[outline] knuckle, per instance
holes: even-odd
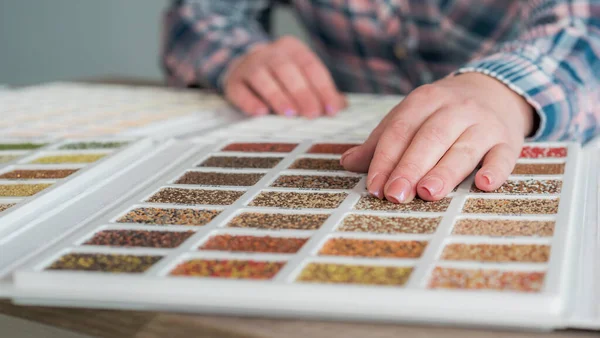
[[[444,128],[440,126],[432,126],[423,131],[421,135],[427,142],[431,142],[444,145],[448,143],[449,136],[448,133],[447,129]]]
[[[455,148],[456,153],[460,155],[463,159],[469,163],[476,163],[480,161],[480,153],[476,147],[472,144],[460,143],[462,144],[456,144],[452,147]]]
[[[438,96],[442,93],[443,89],[442,89],[438,86],[434,84],[425,84],[415,89],[411,94],[412,96],[417,98],[420,100],[431,99],[436,96]]]
[[[401,161],[396,168],[394,175],[399,176],[406,178],[414,184],[415,183],[413,178],[423,177],[424,171],[419,165],[413,162]]]
[[[395,156],[394,156],[386,150],[380,149],[376,149],[374,153],[373,160],[379,164],[388,167],[394,166],[396,164],[396,160]]]
[[[469,110],[471,111],[481,109],[481,108],[478,102],[473,98],[469,98],[471,97],[462,99],[458,105],[460,109]]]

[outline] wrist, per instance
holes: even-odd
[[[539,124],[539,118],[534,107],[528,103],[526,99],[499,80],[493,77],[482,73],[474,72],[460,73],[456,75],[456,79],[463,78],[460,80],[468,82],[476,87],[475,91],[481,91],[480,97],[483,97],[490,109],[497,111],[511,120],[518,119],[523,130],[523,136],[527,137],[533,134]]]

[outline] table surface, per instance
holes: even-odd
[[[96,336],[117,338],[122,337],[162,337],[177,338],[181,337],[256,338],[287,337],[291,338],[320,337],[336,338],[359,337],[395,338],[410,337],[426,338],[430,337],[449,338],[577,338],[599,337],[600,332],[572,330],[549,332],[522,332],[459,328],[454,327],[380,324],[257,318],[246,318],[198,315],[158,312],[126,311],[40,307],[14,305],[4,299],[0,304],[0,315],[4,315],[0,331],[3,331],[5,325],[12,329],[12,337],[16,337],[18,328],[23,328],[23,337],[48,337],[49,330],[44,331],[43,327],[52,327],[61,332],[78,337]],[[109,78],[87,82],[141,85],[162,85],[156,82],[131,79]],[[28,323],[31,327],[43,325],[38,331],[43,333],[35,335],[34,330],[25,328]],[[13,322],[6,324],[12,318]]]

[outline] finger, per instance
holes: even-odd
[[[374,153],[378,142],[381,135],[386,128],[388,124],[400,114],[405,114],[407,118],[414,122],[417,127],[429,116],[431,112],[437,110],[444,98],[444,93],[441,93],[430,85],[424,85],[415,90],[390,111],[370,135],[366,142],[361,146],[348,150],[342,157],[342,164],[348,171],[363,172],[369,171],[371,175],[375,175],[369,168],[372,161],[374,161]],[[382,187],[375,186],[372,190],[378,192]],[[437,100],[432,100],[431,97],[437,97]],[[383,197],[382,193],[378,195]]]
[[[521,147],[511,147],[508,143],[503,143],[493,147],[484,158],[482,168],[476,173],[475,182],[476,187],[484,191],[492,191],[500,187],[506,180],[514,168],[517,158],[518,158]]]
[[[308,83],[304,75],[298,66],[289,59],[282,57],[270,62],[270,69],[278,81],[283,87],[295,103],[298,108],[298,113],[303,116],[310,117],[316,117],[321,115],[323,110],[317,94],[313,90]]]
[[[323,63],[313,51],[304,44],[296,39],[281,39],[285,50],[304,73],[314,91],[318,96],[323,107],[325,107],[325,112],[329,115],[334,115],[342,109],[346,107],[346,101],[342,94],[337,89],[330,73]]]
[[[468,107],[451,106],[439,109],[421,126],[388,178],[384,186],[385,197],[389,200],[396,203],[408,203],[415,197],[417,184],[427,172],[431,170],[463,132],[473,124],[472,120],[467,116]]]
[[[227,99],[239,109],[250,116],[260,116],[268,114],[268,107],[261,101],[259,97],[254,94],[243,82],[239,81],[230,84],[225,91]]]
[[[499,137],[496,133],[492,132],[488,129],[478,125],[474,125],[467,129],[457,140],[446,153],[433,169],[432,169],[418,182],[417,189],[418,196],[425,200],[430,201],[438,200],[444,197],[466,178],[481,161],[484,156],[497,141]]]
[[[267,105],[276,113],[280,115],[291,116],[295,116],[297,113],[297,108],[291,99],[278,82],[266,68],[263,68],[244,78],[244,80],[254,92],[256,92]]]

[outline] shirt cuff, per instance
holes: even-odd
[[[457,70],[454,74],[459,74],[471,72],[478,72],[494,78],[503,83],[526,100],[535,110],[539,117],[539,125],[533,136],[529,137],[527,141],[548,140],[558,140],[567,134],[568,123],[560,120],[570,112],[565,89],[555,82],[536,62],[522,55],[514,53],[498,53],[478,60],[474,60]]]

